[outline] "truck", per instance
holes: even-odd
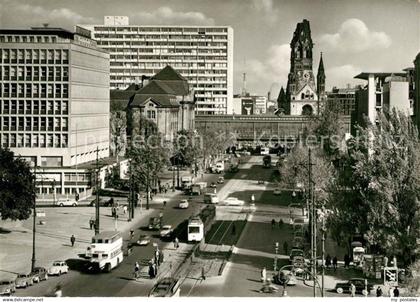
[[[149,223],[148,228],[151,230],[159,230],[161,227],[161,218],[159,217],[152,217],[149,219]]]
[[[200,185],[198,184],[193,184],[190,188],[190,195],[201,195],[202,190]]]
[[[263,158],[263,165],[265,168],[269,168],[271,165],[271,156],[269,155],[265,155]]]
[[[207,188],[207,182],[198,182],[194,184],[199,185],[201,190],[203,190]]]
[[[193,177],[191,176],[184,176],[182,177],[181,178],[181,186],[183,190],[189,189],[192,186],[193,182]]]

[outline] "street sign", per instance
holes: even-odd
[[[384,285],[389,286],[398,286],[398,268],[391,267],[387,267],[385,268],[384,269]]]

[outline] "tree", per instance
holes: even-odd
[[[335,190],[331,190],[330,203],[334,213],[330,218],[329,224],[335,238],[340,241],[346,240],[348,236],[357,233],[363,234],[370,251],[383,253],[389,256],[398,255],[405,265],[409,264],[412,260],[412,252],[416,247],[416,240],[420,235],[420,144],[417,130],[411,119],[403,113],[394,110],[390,112],[380,113],[376,124],[368,124],[367,128],[358,127],[358,136],[350,140],[348,154],[342,158],[345,168],[340,173]]]
[[[20,158],[14,158],[14,153],[8,150],[0,148],[0,211],[2,220],[10,219],[15,220],[24,220],[29,218],[36,198],[35,177],[31,171],[28,163]]]
[[[127,124],[127,119],[125,111],[116,111],[110,113],[110,128],[111,151],[113,156],[124,156],[127,146],[126,134]]]
[[[415,261],[417,262],[412,263],[408,269],[408,278],[405,285],[408,291],[408,296],[412,297],[416,297],[420,296],[420,260]]]
[[[131,160],[131,168],[129,172],[134,182],[139,184],[147,193],[147,198],[146,209],[149,209],[149,199],[150,191],[158,177],[158,173],[161,172],[168,162],[168,148],[162,145],[162,139],[157,130],[157,127],[155,123],[141,117],[138,129],[136,131],[136,136],[133,136],[131,145],[128,151],[128,155]]]
[[[197,160],[201,153],[200,138],[194,131],[188,130],[180,130],[177,134],[174,141],[174,151],[182,160],[182,164],[190,167],[196,164]],[[198,167],[194,167],[195,169]]]

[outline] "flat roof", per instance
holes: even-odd
[[[368,80],[369,75],[373,74],[375,78],[376,77],[383,78],[387,77],[391,75],[401,76],[405,76],[408,74],[404,72],[362,72],[354,77],[354,78],[359,79]]]
[[[62,28],[50,27],[31,27],[31,29],[0,29],[0,34],[3,35],[54,35],[67,39],[74,39],[74,33]]]

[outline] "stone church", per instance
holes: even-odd
[[[281,115],[292,115],[296,116],[305,115],[317,114],[322,110],[323,104],[326,99],[325,86],[325,73],[323,64],[322,53],[321,54],[316,80],[313,71],[313,45],[309,21],[305,19],[302,22],[298,23],[290,45],[291,46],[290,69],[286,91],[282,87],[278,98],[278,109],[276,114]]]

